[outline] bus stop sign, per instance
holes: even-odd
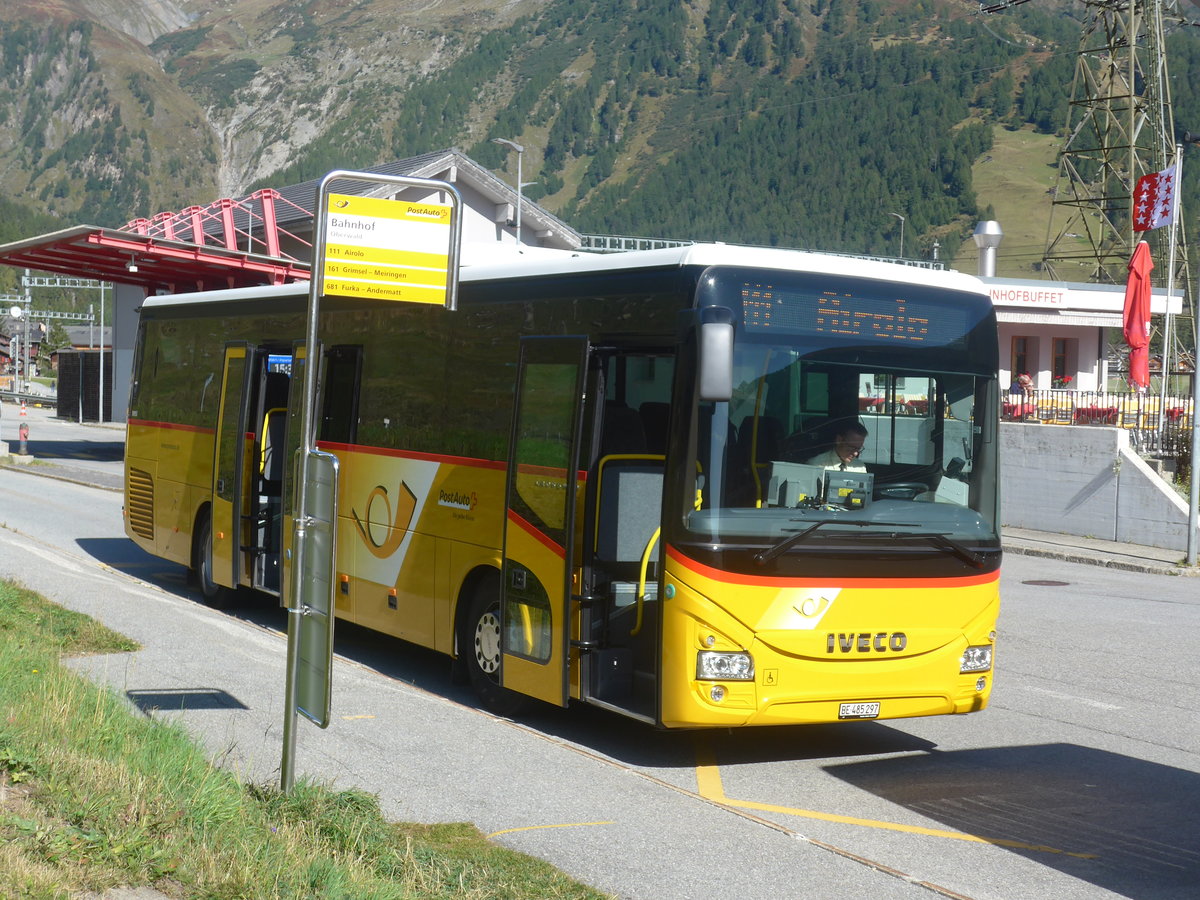
[[[460,208],[456,194],[445,193],[453,202],[414,201],[324,192],[324,209],[318,236],[320,266],[316,273],[320,295],[443,305],[455,309],[460,223]]]

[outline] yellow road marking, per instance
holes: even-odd
[[[588,827],[592,826],[611,825],[616,823],[612,821],[601,821],[597,822],[569,823],[558,824],[538,825],[513,828],[497,831],[485,836],[489,839],[505,834],[535,830],[559,828]]]
[[[340,717],[344,720],[367,719],[373,719],[376,717],[374,715],[366,714],[360,714],[358,715],[345,715]]]
[[[1049,846],[1030,844],[1006,839],[988,838],[966,833],[841,815],[816,811],[728,798],[724,792],[719,768],[707,748],[698,748],[697,753],[698,762],[696,771],[698,791],[706,799],[732,807],[772,812],[823,821],[971,842],[1063,855],[1084,859],[1096,859],[1096,854],[1070,852]]]

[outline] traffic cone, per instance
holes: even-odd
[[[22,417],[27,417],[26,406],[26,401],[22,400],[21,403],[20,413],[19,416]]]

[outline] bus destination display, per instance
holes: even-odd
[[[943,345],[961,337],[966,324],[952,306],[896,295],[882,296],[839,291],[803,292],[765,284],[744,284],[742,288],[743,321],[747,331],[778,330],[782,332],[818,334],[874,340]]]

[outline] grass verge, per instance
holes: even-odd
[[[137,647],[87,617],[67,611],[18,586],[0,580],[0,896],[16,898],[70,898],[119,886],[152,886],[173,898],[348,898],[597,898],[604,896],[574,882],[547,863],[490,844],[473,826],[387,823],[372,795],[302,782],[287,796],[272,788],[246,784],[212,764],[181,728],[138,716],[116,692],[93,685],[60,664],[64,656],[129,651]]]

